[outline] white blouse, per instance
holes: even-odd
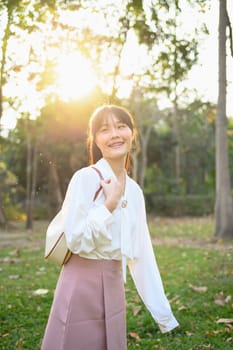
[[[160,328],[161,332],[166,333],[179,325],[172,312],[164,291],[160,275],[155,258],[149,233],[147,224],[144,199],[142,191],[136,182],[127,176],[124,196],[121,199],[116,209],[111,213],[104,204],[105,198],[102,189],[94,202],[93,198],[100,185],[100,178],[97,172],[89,166],[77,171],[73,176],[69,184],[65,198],[59,215],[59,224],[65,233],[68,247],[74,254],[78,254],[82,257],[92,259],[107,259],[122,260],[122,264],[124,280],[126,280],[126,263],[128,266],[132,277],[138,292],[145,305]],[[94,165],[102,174],[104,178],[115,178],[115,174],[106,160],[102,158]],[[127,200],[127,206],[122,205],[123,200]]]

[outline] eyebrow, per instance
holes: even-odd
[[[121,120],[117,120],[113,122],[116,124],[127,124],[123,121]],[[100,126],[100,127],[107,126],[110,124],[108,121],[104,121]]]

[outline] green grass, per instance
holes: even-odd
[[[152,236],[159,237],[169,237],[182,238],[195,240],[199,239],[206,240],[212,239],[214,229],[214,225],[213,221],[210,217],[192,218],[186,217],[184,218],[155,218],[151,219],[151,232]]]
[[[152,222],[151,228],[152,236],[159,238],[177,238],[179,243],[170,245],[161,243],[156,248],[156,256],[166,291],[174,313],[181,326],[169,334],[161,334],[157,326],[139,298],[129,275],[126,287],[127,307],[127,328],[128,350],[140,349],[145,350],[196,350],[200,349],[223,350],[232,349],[233,341],[233,324],[217,323],[217,319],[233,319],[233,272],[232,241],[227,244],[212,243],[211,247],[205,243],[211,239],[212,231],[212,222],[208,218],[195,220],[186,218],[177,220],[156,220]],[[40,349],[40,345],[50,308],[59,270],[57,266],[43,260],[43,233],[45,229],[44,223],[38,223],[34,233],[25,233],[23,227],[11,229],[9,233],[12,237],[12,243],[1,241],[3,246],[0,251],[1,266],[0,274],[0,350],[33,350]],[[191,243],[198,238],[199,246],[181,246],[182,238],[189,238]],[[34,291],[41,288],[48,289],[48,293],[44,295],[33,295]],[[20,233],[21,241],[13,235],[16,231]],[[198,291],[196,287],[206,287],[207,291]]]

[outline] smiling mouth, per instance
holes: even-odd
[[[115,142],[108,145],[110,148],[117,148],[123,145],[125,143],[123,142]]]

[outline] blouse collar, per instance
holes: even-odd
[[[102,158],[96,162],[95,167],[99,169],[102,174],[103,178],[112,178],[116,179],[116,176],[113,170],[108,162],[105,158]],[[127,173],[126,174],[126,180],[124,196],[127,196],[128,194],[129,177]]]
[[[106,159],[105,158],[101,158],[101,159],[97,161],[95,165],[101,172],[104,178],[109,177],[117,178],[116,177],[116,176],[110,165]]]

